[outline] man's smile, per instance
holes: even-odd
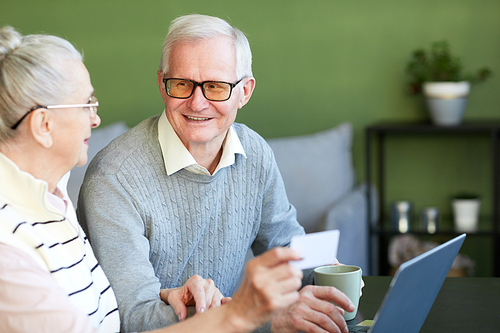
[[[202,118],[198,117],[184,116],[186,119],[196,121],[204,121],[212,119],[210,118]]]

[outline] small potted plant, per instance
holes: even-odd
[[[481,203],[479,195],[472,193],[461,193],[452,197],[452,205],[453,215],[455,230],[459,232],[473,232],[477,231],[478,224],[480,213],[480,209]]]
[[[413,52],[410,60],[407,65],[406,71],[410,77],[408,85],[409,92],[414,95],[423,93],[426,98],[427,103],[433,124],[446,126],[461,124],[471,85],[472,84],[484,81],[493,74],[490,69],[486,67],[480,69],[474,74],[464,74],[460,58],[452,56],[450,50],[449,45],[447,41],[439,41],[433,43],[429,52],[423,49],[418,49]]]

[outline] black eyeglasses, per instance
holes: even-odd
[[[52,105],[44,106],[38,105],[33,107],[18,120],[10,129],[15,130],[26,117],[32,112],[37,109],[42,108],[51,109],[74,108],[88,108],[91,117],[95,117],[97,114],[97,110],[99,103],[95,96],[91,96],[88,103],[84,104],[76,104],[56,105]]]
[[[184,99],[191,97],[196,87],[200,85],[204,96],[207,100],[214,101],[226,101],[231,97],[232,89],[243,80],[243,78],[234,83],[230,83],[221,81],[205,81],[200,83],[192,80],[173,78],[164,78],[163,80],[165,87],[168,96],[175,98]]]

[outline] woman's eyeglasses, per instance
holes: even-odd
[[[18,120],[11,128],[11,129],[15,130],[26,117],[32,112],[37,109],[42,108],[51,109],[74,108],[87,108],[91,116],[94,117],[97,115],[97,110],[99,103],[95,96],[91,96],[88,103],[84,104],[77,104],[55,105],[50,105],[46,106],[38,105],[33,107]]]

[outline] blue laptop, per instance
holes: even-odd
[[[401,265],[395,274],[374,319],[373,325],[369,327],[357,326],[350,326],[350,332],[388,333],[393,332],[419,332],[433,304],[450,269],[467,235],[463,234]]]

